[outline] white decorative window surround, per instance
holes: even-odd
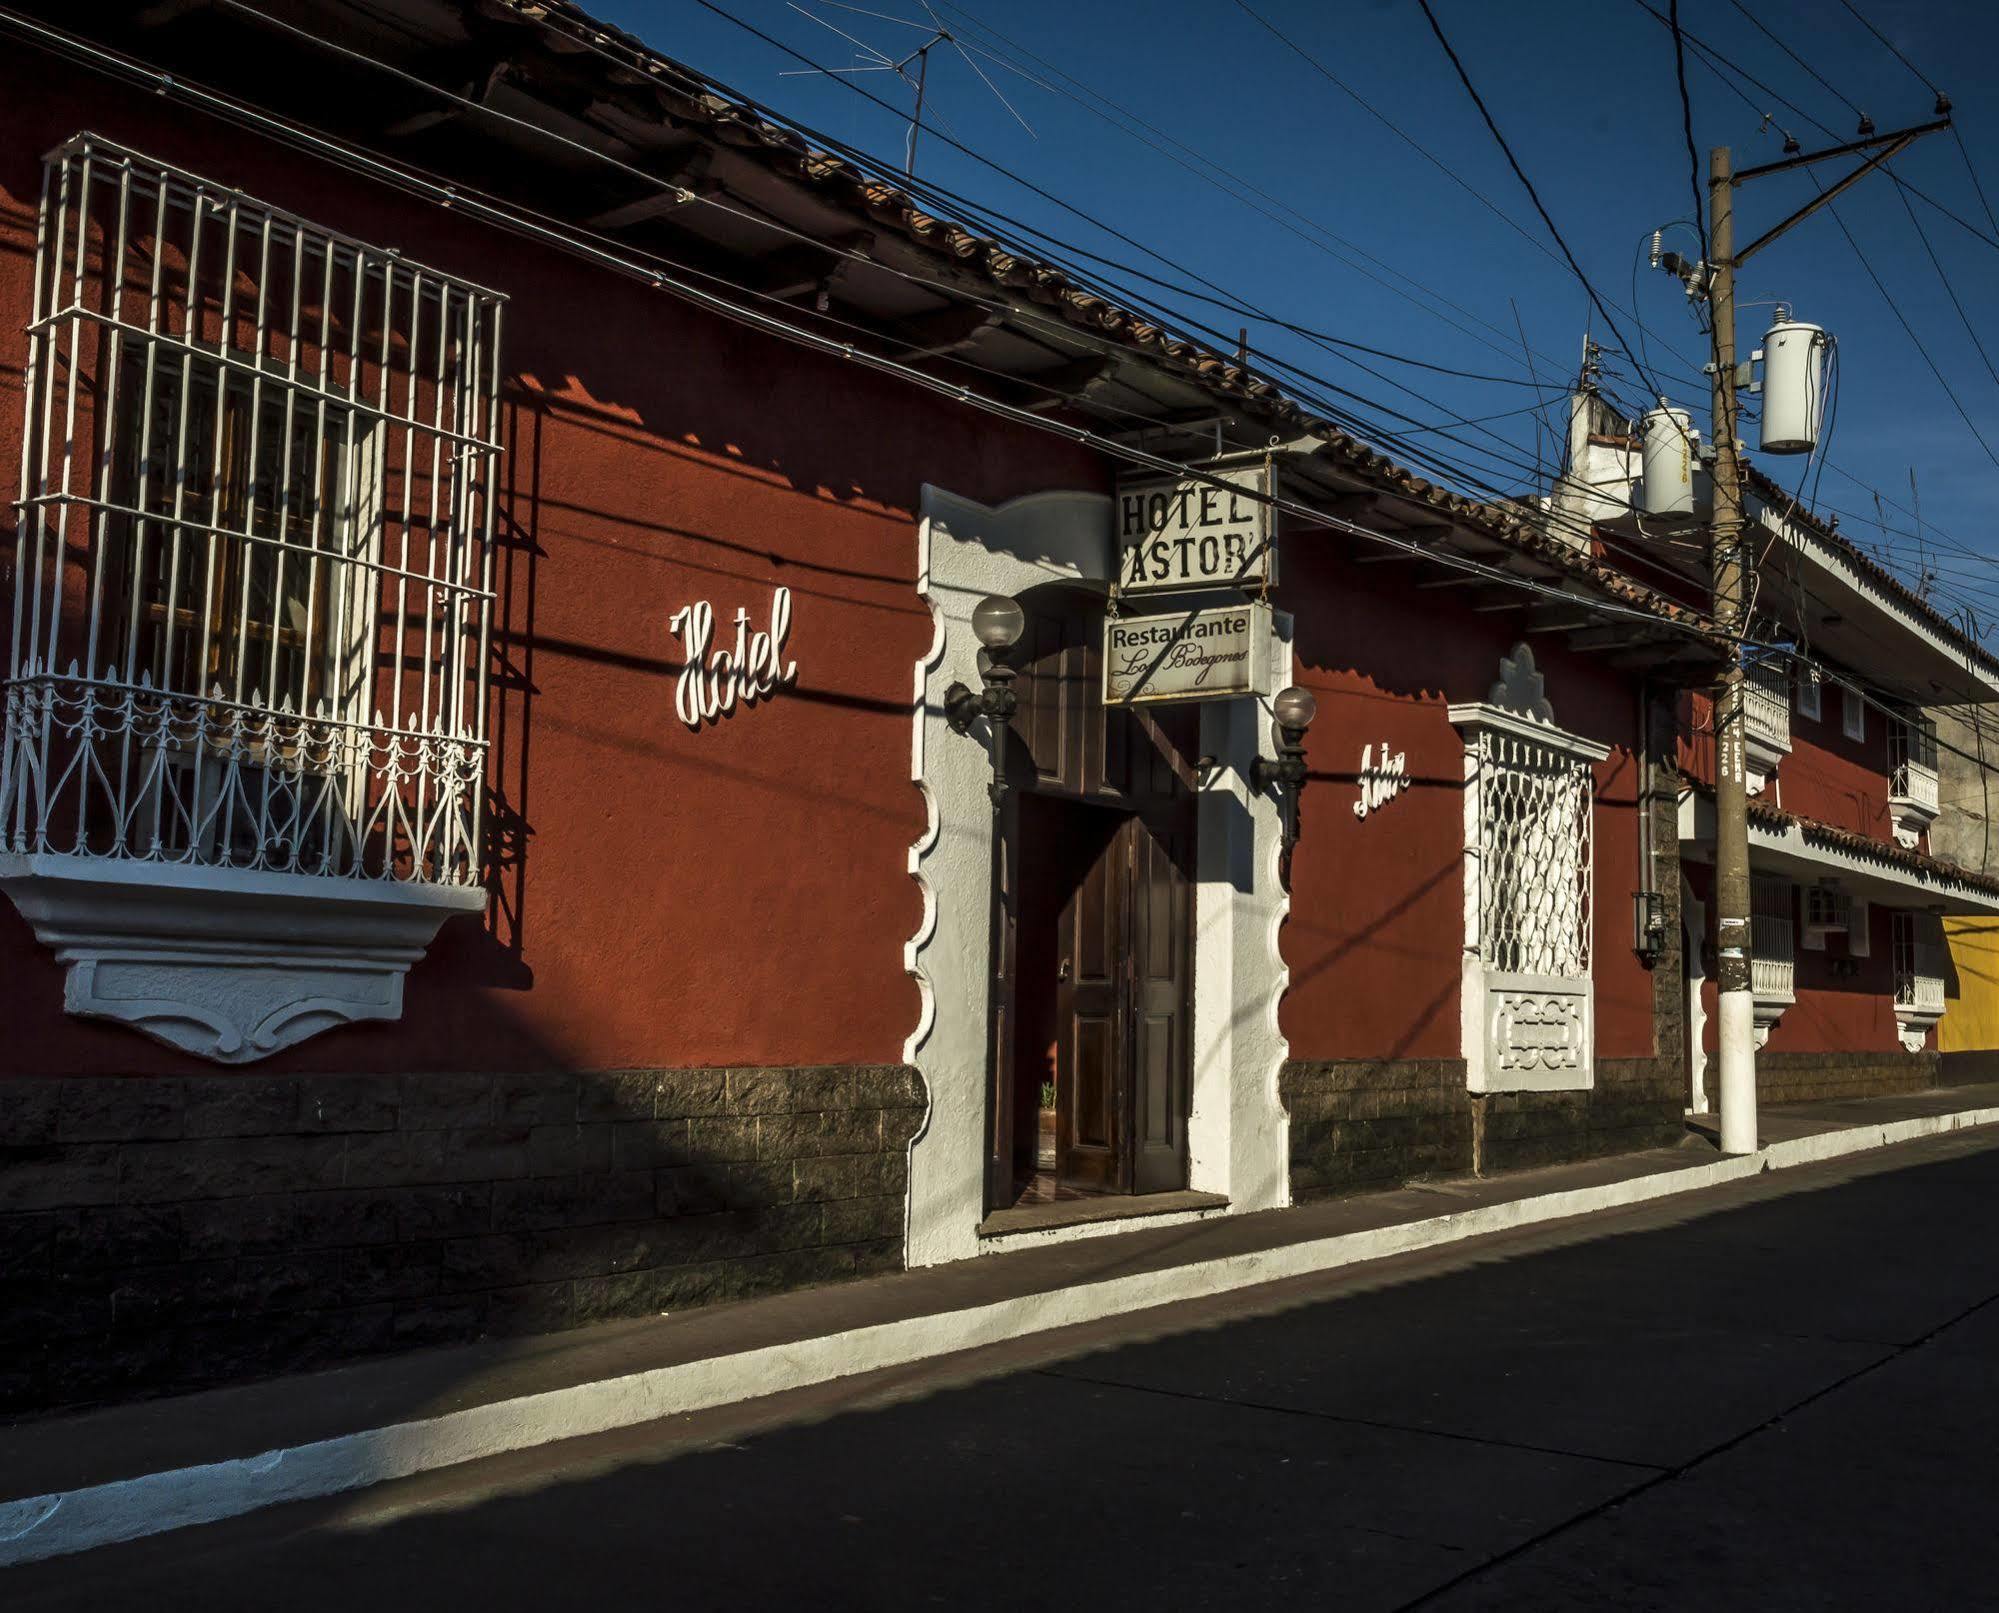
[[[1523,642],[1506,658],[1485,702],[1451,705],[1448,717],[1465,735],[1465,939],[1462,985],[1463,1042],[1472,1091],[1585,1089],[1593,1084],[1594,1024],[1591,970],[1593,766],[1608,757],[1608,747],[1559,729],[1530,648]]]
[[[1796,712],[1799,717],[1815,722],[1822,721],[1821,687],[1816,669],[1800,669],[1796,675]]]
[[[498,405],[499,297],[86,133],[49,157],[36,252],[4,750],[0,752],[0,884],[67,968],[67,1009],[126,1022],[186,1051],[225,1062],[250,1061],[341,1022],[397,1016],[404,975],[449,915],[483,908],[481,844]]]
[[[1842,731],[1847,740],[1864,741],[1866,734],[1866,708],[1863,698],[1852,688],[1842,690]]]

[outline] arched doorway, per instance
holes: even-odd
[[[1102,696],[1103,594],[1086,586],[1047,583],[1019,596],[1028,613],[1007,762],[1010,804],[1002,827],[995,1049],[989,1105],[987,1208],[991,1209],[1093,1195],[1176,1191],[1187,1187],[1200,714],[1194,707],[1106,708]]]

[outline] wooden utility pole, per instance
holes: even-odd
[[[1719,1007],[1720,1145],[1725,1154],[1753,1154],[1758,1145],[1753,1002],[1751,877],[1748,851],[1743,639],[1747,638],[1744,475],[1738,436],[1738,373],[1734,302],[1736,269],[1748,258],[1925,134],[1950,127],[1947,104],[1940,99],[1938,120],[1885,135],[1869,136],[1815,153],[1797,155],[1736,173],[1727,146],[1709,151],[1709,261],[1692,266],[1670,253],[1661,260],[1708,303],[1713,339],[1711,417],[1715,437],[1710,555],[1714,620],[1730,641],[1730,652],[1713,692],[1716,747],[1715,864]],[[1737,253],[1734,246],[1733,202],[1736,185],[1760,176],[1803,167],[1835,156],[1871,152],[1866,160]]]
[[[1714,693],[1716,825],[1715,863],[1719,1009],[1720,1145],[1726,1154],[1754,1153],[1758,1142],[1751,952],[1751,883],[1748,852],[1743,656],[1745,574],[1742,549],[1744,514],[1738,427],[1734,293],[1733,170],[1730,149],[1718,146],[1709,153],[1710,239],[1707,292],[1713,332],[1712,418],[1715,440],[1710,558],[1714,617],[1732,646]]]

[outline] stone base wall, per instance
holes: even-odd
[[[1368,1188],[1392,1186],[1420,1177],[1464,1174],[1473,1168],[1473,1122],[1467,1102],[1465,1062],[1449,1060],[1288,1062],[1281,1073],[1280,1096],[1290,1116],[1291,1183],[1294,1200],[1300,1201]]]
[[[907,1066],[636,1071],[512,1076],[98,1078],[0,1081],[0,1412],[33,1410],[229,1382],[411,1346],[571,1327],[897,1268],[903,1263],[907,1147],[923,1116],[922,1082]]]
[[[1755,1062],[1759,1105],[1846,1100],[1926,1091],[1939,1085],[1939,1055],[1932,1051],[1915,1053],[1868,1051],[1759,1053]],[[1705,1067],[1705,1084],[1711,1108],[1719,1108],[1718,1060],[1709,1054]]]
[[[1463,1060],[1291,1062],[1284,1067],[1280,1091],[1291,1118],[1292,1197],[1299,1201],[1448,1175],[1482,1175],[1672,1145],[1685,1137],[1683,1080],[1674,1059],[1600,1060],[1594,1089],[1582,1092],[1470,1094]]]
[[[1999,1050],[1968,1050],[1938,1054],[1937,1082],[1944,1086],[1999,1082]]]
[[[1495,1093],[1473,1098],[1477,1168],[1482,1175],[1675,1145],[1685,1137],[1686,1085],[1674,1059],[1599,1059],[1593,1088],[1585,1092]]]

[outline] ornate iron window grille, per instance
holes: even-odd
[[[48,157],[38,224],[0,797],[0,846],[7,850],[451,885],[479,883],[498,453],[500,296],[86,133]]]

